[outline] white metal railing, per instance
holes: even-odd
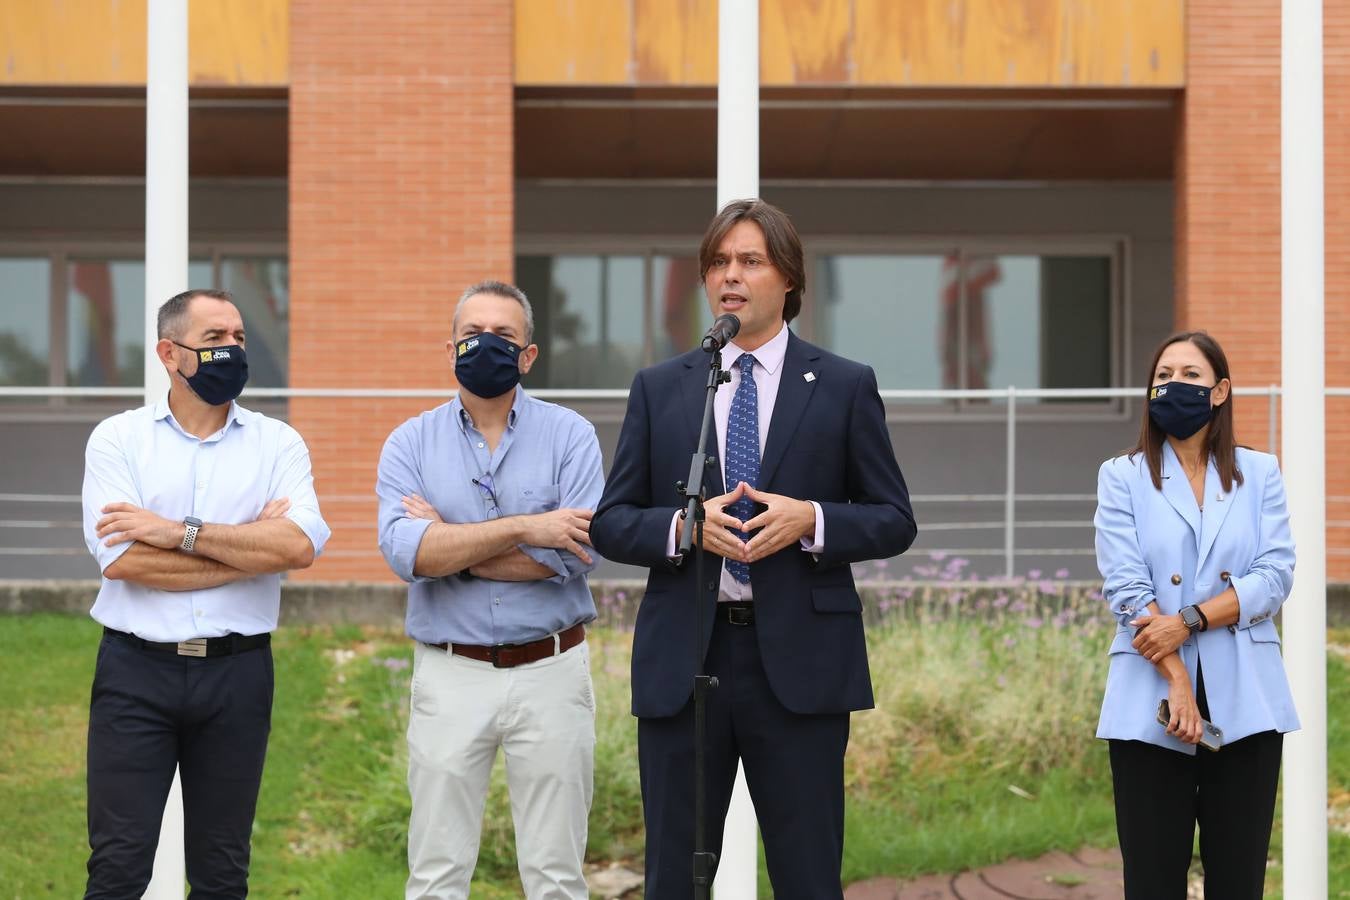
[[[1019,400],[1143,400],[1139,388],[1007,388],[1003,389],[881,390],[881,397],[887,402],[980,400],[1004,401],[1005,435],[1005,486],[1000,493],[938,494],[915,494],[911,499],[918,504],[1002,503],[1004,515],[1000,521],[985,520],[924,523],[924,532],[952,533],[1003,530],[1002,548],[978,547],[931,548],[929,552],[971,557],[1003,557],[1004,576],[1011,579],[1016,574],[1018,557],[1051,557],[1092,556],[1092,547],[1017,547],[1017,529],[1091,528],[1091,519],[1058,518],[1017,521],[1018,503],[1085,503],[1095,501],[1095,493],[1017,493],[1016,453]],[[439,388],[248,388],[243,399],[328,398],[332,399],[407,398],[446,398],[453,389]],[[92,399],[143,399],[142,387],[24,387],[0,386],[0,400],[47,398]],[[531,389],[531,396],[561,402],[627,401],[628,391],[624,389]],[[1235,388],[1235,395],[1265,397],[1268,402],[1268,447],[1277,445],[1280,386],[1272,384],[1261,388]],[[0,494],[0,502],[78,502],[78,495]],[[61,548],[0,548],[0,555],[69,555],[84,551]],[[1327,397],[1350,397],[1350,387],[1326,387]],[[0,519],[0,529],[15,527],[18,520]],[[1336,548],[1329,552],[1350,555],[1350,549]],[[40,527],[59,527],[54,521]]]

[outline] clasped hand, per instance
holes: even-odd
[[[1133,647],[1151,662],[1156,663],[1177,650],[1191,634],[1179,615],[1145,615],[1132,620],[1129,624],[1138,630],[1132,642]]]
[[[702,548],[727,559],[749,563],[765,558],[807,535],[815,535],[815,506],[809,502],[781,495],[758,491],[742,481],[733,490],[704,502],[705,520]],[[726,509],[744,498],[765,507],[764,511],[743,522],[729,513]],[[738,532],[756,532],[749,540],[743,540]]]

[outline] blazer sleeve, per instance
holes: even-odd
[[[1272,457],[1265,476],[1257,539],[1257,554],[1248,572],[1233,578],[1231,583],[1239,599],[1239,629],[1246,629],[1267,619],[1278,611],[1291,591],[1295,561],[1295,549],[1290,526],[1285,490],[1278,462]]]
[[[644,372],[639,372],[632,383],[626,412],[611,468],[601,499],[591,523],[590,535],[594,548],[604,557],[613,561],[642,567],[674,570],[675,566],[665,554],[670,521],[679,509],[672,504],[654,505],[650,487],[654,476],[652,471],[653,443],[659,436],[653,432],[651,410],[647,401]],[[668,496],[675,497],[673,476]]]
[[[1138,476],[1122,458],[1115,458],[1102,463],[1098,477],[1098,504],[1094,519],[1098,568],[1104,580],[1103,595],[1111,613],[1122,626],[1141,614],[1145,614],[1148,603],[1156,599],[1151,570],[1141,549],[1130,493],[1129,479]]]
[[[918,534],[905,482],[894,453],[874,372],[870,367],[863,367],[852,396],[846,458],[848,502],[821,502],[820,507],[825,520],[826,541],[817,563],[823,567],[898,556],[909,548]]]

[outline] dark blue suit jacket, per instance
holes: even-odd
[[[804,714],[845,712],[873,706],[860,601],[849,564],[897,555],[909,548],[917,533],[905,482],[895,459],[873,369],[837,356],[790,335],[778,394],[763,453],[758,489],[820,503],[824,518],[824,551],[817,560],[795,543],[751,566],[757,633],[767,678],[778,700],[791,711]],[[639,717],[663,717],[678,714],[691,695],[695,663],[695,568],[692,558],[677,567],[666,556],[669,527],[680,503],[674,484],[686,478],[704,408],[709,356],[697,350],[637,373],[612,468],[590,530],[594,548],[606,558],[651,569],[638,614],[632,660],[632,712]],[[713,622],[722,557],[705,558],[704,655]],[[720,465],[710,466],[705,483],[708,497],[724,493]],[[717,453],[716,436],[709,434],[710,456]]]

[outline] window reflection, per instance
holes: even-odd
[[[626,388],[646,360],[643,277],[644,257],[636,255],[569,255],[517,257],[517,279],[530,300],[535,314],[535,340],[542,350],[527,380],[530,386],[550,388]]]
[[[0,385],[37,386],[46,385],[49,379],[50,317],[49,313],[50,267],[48,260],[39,258],[0,258]]]
[[[144,383],[145,287],[144,260],[116,259],[73,259],[68,263],[67,334],[67,383],[79,386],[134,386]],[[188,269],[189,284],[208,287],[213,284],[211,263],[199,259],[190,263]]]
[[[221,260],[221,287],[231,293],[244,321],[249,365],[249,385],[255,387],[284,387],[288,385],[289,323],[289,276],[287,259],[260,257],[226,257]]]

